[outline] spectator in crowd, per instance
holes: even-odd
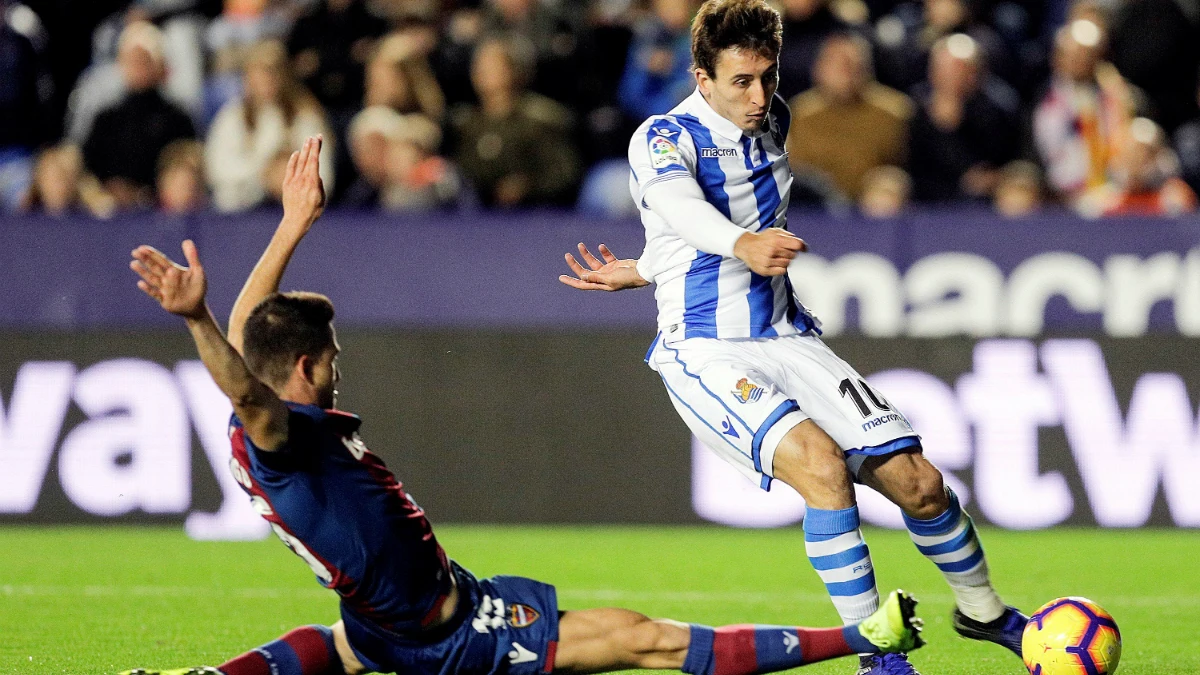
[[[365,0],[321,0],[297,21],[288,38],[288,49],[292,55],[295,73],[332,116],[347,116],[361,105],[364,89],[364,68],[373,53],[376,41],[386,32],[387,22],[368,11]]]
[[[112,194],[121,209],[153,205],[153,193],[158,157],[163,148],[172,141],[195,136],[192,120],[181,108],[165,99],[158,89],[166,77],[160,32],[150,23],[135,23],[126,28],[121,36],[118,48],[118,61],[126,93],[118,103],[100,112],[83,147],[85,164],[103,183],[107,191]]]
[[[30,186],[33,150],[43,140],[43,106],[38,93],[38,55],[31,40],[14,29],[5,19],[5,2],[0,0],[0,211],[13,211]]]
[[[130,30],[147,32],[146,40],[158,42],[166,74],[159,88],[164,97],[188,113],[194,121],[203,120],[203,106],[205,67],[203,35],[206,25],[206,0],[137,0],[123,13],[116,14],[97,28],[93,37],[92,63],[80,76],[71,92],[67,114],[68,136],[77,143],[83,143],[89,135],[96,116],[100,111],[117,103],[126,92],[117,56],[120,35]]]
[[[1007,218],[1021,218],[1035,213],[1041,209],[1043,202],[1043,192],[1041,171],[1035,163],[1023,160],[1018,160],[1005,165],[1001,170],[998,183],[993,198],[993,208],[995,212]]]
[[[696,6],[694,0],[652,0],[653,13],[635,27],[633,42],[630,47],[624,73],[619,84],[618,98],[622,111],[632,120],[643,120],[651,116],[667,113],[692,92],[695,86],[691,60],[690,22]]]
[[[877,83],[872,77],[871,46],[865,39],[850,33],[839,33],[827,38],[821,47],[813,72],[814,88],[793,98],[790,103],[792,120],[786,144],[794,173],[800,174],[815,170],[825,173],[845,196],[858,200],[864,189],[864,177],[871,169],[883,165],[900,165],[904,162],[907,143],[907,128],[914,108],[908,96]]]
[[[394,25],[434,25],[441,20],[445,5],[453,4],[440,0],[372,0],[371,4],[372,10],[376,12],[383,18]]]
[[[990,197],[998,176],[998,168],[1014,158],[1018,145],[1019,127],[1017,94],[1002,82],[988,76],[980,50],[972,37],[960,33],[938,40],[930,54],[929,80],[917,89],[917,109],[910,132],[909,170],[914,182],[914,196],[919,201],[944,202],[956,199],[977,200]]]
[[[22,206],[22,211],[43,213],[58,217],[78,213],[86,214],[100,218],[110,217],[116,209],[117,203],[103,188],[97,179],[86,172],[81,151],[74,145],[65,143],[43,150],[39,155],[35,164],[32,184]]]
[[[159,158],[156,184],[159,209],[165,213],[182,214],[202,210],[206,204],[204,169],[204,147],[201,142],[194,140],[178,140],[165,147]]]
[[[1109,183],[1086,194],[1076,207],[1085,216],[1141,215],[1146,216],[1176,216],[1195,212],[1197,208],[1197,195],[1179,176],[1179,166],[1174,154],[1167,146],[1162,128],[1148,118],[1137,118],[1130,123],[1127,133],[1123,134],[1116,164]]]
[[[571,11],[573,3],[548,3],[537,0],[483,0],[482,35],[484,39],[499,37],[518,40],[532,45],[535,59],[528,87],[532,90],[565,104],[573,103],[579,93],[575,85],[579,80],[577,54],[582,28]]]
[[[896,166],[884,165],[872,168],[864,175],[863,188],[858,199],[859,212],[870,218],[881,219],[893,218],[901,214],[909,203],[912,192],[912,179],[904,170]]]
[[[369,106],[356,114],[350,123],[347,134],[347,142],[357,175],[341,197],[340,206],[361,209],[378,207],[380,190],[387,181],[388,171],[389,146],[392,140],[399,137],[404,117],[394,109],[385,105]]]
[[[401,113],[420,113],[434,120],[442,121],[446,105],[445,98],[425,55],[422,44],[410,34],[394,33],[381,41],[369,61],[366,71],[366,88],[363,103],[365,107],[378,106],[387,106]]]
[[[1173,135],[1173,144],[1181,165],[1181,177],[1195,190],[1200,190],[1200,115],[1180,126]],[[1197,103],[1200,104],[1200,84],[1198,84],[1195,94],[1197,99]]]
[[[830,36],[836,33],[854,32],[860,30],[859,26],[847,22],[832,11],[831,0],[783,0],[783,44],[779,59],[780,76],[778,92],[786,101],[799,93],[808,90],[812,85],[813,68],[820,45]]]
[[[1132,109],[1131,95],[1120,75],[1110,66],[1101,61],[1104,45],[1104,36],[1099,26],[1088,19],[1078,19],[1057,31],[1051,81],[1048,89],[1035,110],[1033,129],[1036,148],[1047,173],[1050,188],[1066,203],[1071,204],[1088,190],[1097,188],[1107,183],[1122,131],[1130,121]]]
[[[297,0],[223,0],[223,11],[207,27],[206,42],[216,61],[216,68],[221,71],[236,70],[241,54],[263,41],[285,38],[302,10],[303,4]]]
[[[333,191],[334,177],[332,159],[333,147],[320,103],[292,76],[285,47],[279,41],[266,41],[255,46],[247,56],[244,71],[244,93],[241,99],[226,104],[215,119],[205,145],[206,169],[215,207],[224,212],[245,210],[257,206],[269,196],[267,190],[274,185],[265,174],[281,153],[285,157],[294,148],[300,147],[306,137],[322,134],[327,138],[322,147],[322,177],[327,191]]]
[[[940,40],[951,35],[961,33],[971,36],[982,53],[981,60],[988,65],[989,71],[1015,86],[1019,79],[1015,61],[1008,47],[995,30],[977,16],[976,12],[982,10],[983,4],[969,0],[925,0],[919,16],[909,10],[911,5],[902,6],[898,12],[881,20],[877,34],[880,39],[880,80],[900,90],[908,91],[927,78],[931,48]]]
[[[588,79],[582,76],[578,54],[584,32],[580,20],[579,2],[544,2],[540,0],[474,0],[460,4],[444,23],[444,33],[437,47],[435,66],[438,78],[452,103],[468,102],[474,99],[470,75],[475,51],[482,41],[495,38],[519,41],[531,45],[534,70],[528,88],[565,104],[575,103],[579,97],[581,84]]]
[[[1198,28],[1194,20],[1188,18],[1176,0],[1126,0],[1117,4],[1112,21],[1109,50],[1111,61],[1125,79],[1145,93],[1153,103],[1155,116],[1169,132],[1198,113],[1194,94],[1197,69],[1200,64],[1200,43],[1197,39]]]
[[[470,64],[474,49],[480,39],[483,30],[482,11],[477,8],[461,7],[452,12],[446,20],[430,58],[434,71],[450,105],[474,101],[474,93],[470,83]]]
[[[461,187],[461,181],[456,170],[450,162],[435,153],[441,142],[441,130],[428,118],[418,113],[400,116],[396,132],[387,145],[386,182],[380,194],[380,202],[384,209],[395,212],[429,210],[453,205],[457,201]]]
[[[556,102],[525,90],[534,67],[533,53],[518,40],[489,39],[479,44],[473,60],[471,77],[480,105],[459,109],[452,120],[457,140],[455,159],[486,205],[502,207],[568,204],[580,172],[578,154],[571,141],[569,112]]]
[[[241,94],[242,72],[247,54],[259,43],[270,40],[285,40],[302,7],[302,0],[223,0],[223,12],[208,24],[204,40],[210,54],[210,75],[205,86],[205,119],[212,119],[225,104],[237,98]]]
[[[1070,25],[1079,20],[1090,21],[1098,27],[1102,35],[1107,37],[1111,27],[1111,18],[1113,3],[1108,0],[1072,0],[1069,4],[1065,21],[1055,26],[1055,30]]]

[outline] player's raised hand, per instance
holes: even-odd
[[[283,184],[282,199],[284,210],[283,224],[297,231],[302,236],[322,214],[326,199],[323,183],[319,172],[320,166],[320,153],[323,143],[323,136],[317,135],[307,139],[300,150],[293,152],[289,159]]]
[[[788,266],[797,254],[808,250],[807,244],[801,239],[781,228],[772,227],[757,233],[748,232],[740,237],[734,245],[734,255],[747,264],[753,272],[763,276],[781,276],[787,273]]]
[[[580,256],[586,264],[586,268],[570,253],[565,254],[566,263],[575,276],[560,275],[559,279],[562,283],[580,290],[593,290],[616,291],[644,286],[649,283],[636,271],[637,260],[633,259],[620,260],[604,244],[600,244],[599,251],[603,261],[593,255],[583,242],[577,245]]]
[[[174,262],[161,252],[151,246],[143,245],[132,251],[131,268],[142,278],[137,283],[138,288],[155,300],[166,310],[176,315],[194,319],[203,317],[208,311],[205,300],[206,290],[206,278],[194,242],[187,240],[181,245],[188,266],[184,267]]]

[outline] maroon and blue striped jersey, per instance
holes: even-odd
[[[402,634],[418,632],[437,618],[454,582],[449,562],[421,508],[411,499],[382,460],[367,449],[357,433],[362,420],[352,414],[289,402],[288,438],[284,446],[273,452],[256,448],[235,414],[231,420],[230,435],[233,452],[230,465],[234,476],[250,496],[255,509],[270,523],[277,536],[312,568],[320,584],[339,593],[344,608],[388,630]]]

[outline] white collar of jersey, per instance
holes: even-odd
[[[686,108],[695,115],[704,126],[730,140],[738,142],[745,136],[756,138],[764,133],[747,134],[733,122],[722,116],[713,109],[697,87],[692,94],[686,101]]]

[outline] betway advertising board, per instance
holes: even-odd
[[[503,331],[345,331],[342,335],[342,408],[362,414],[365,444],[386,460],[436,522],[607,523],[716,523],[755,527],[785,526],[803,520],[803,501],[781,482],[765,494],[694,441],[675,414],[658,377],[640,362],[649,337],[642,332],[562,333]],[[876,339],[840,337],[828,341],[921,432],[926,451],[980,521],[1019,530],[1059,525],[1200,527],[1200,368],[1195,339],[1161,336],[1132,339]],[[227,405],[180,331],[0,335],[0,523],[102,522],[179,523],[197,538],[257,538],[268,532],[228,471]],[[899,511],[865,488],[858,497],[868,523],[900,527]]]

